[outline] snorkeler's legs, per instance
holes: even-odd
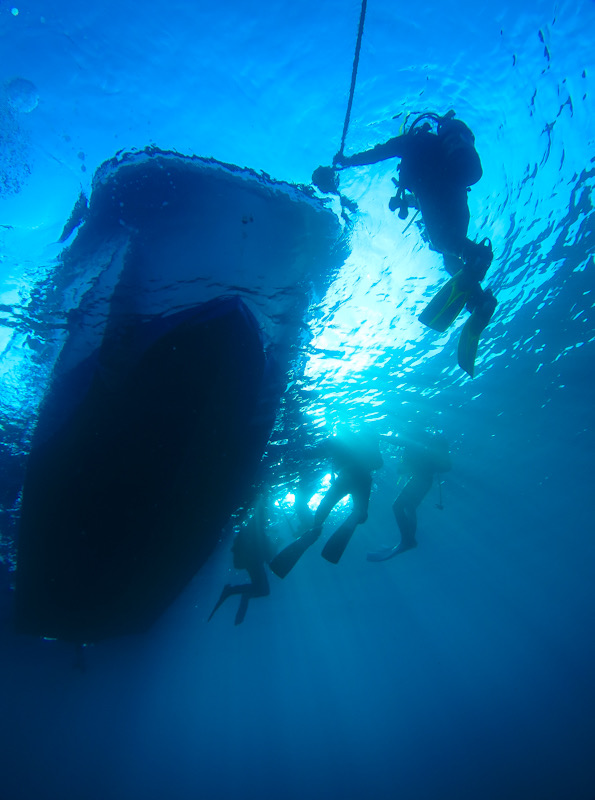
[[[226,584],[223,588],[222,592],[209,617],[207,621],[210,621],[215,613],[228,597],[232,596],[235,592],[233,590],[238,587],[233,587],[229,584]]]
[[[346,496],[351,493],[351,485],[342,476],[338,476],[333,482],[321,500],[314,516],[314,528],[322,528],[323,524],[336,504]]]
[[[349,482],[345,481],[343,485],[338,489],[338,493],[348,489],[345,493],[351,494],[353,506],[352,512],[337,530],[331,536],[322,551],[322,556],[327,560],[335,564],[339,561],[357,526],[367,521],[369,500],[371,491],[372,479],[369,473],[352,476]]]
[[[245,617],[250,599],[252,595],[244,593],[241,598],[237,613],[235,619],[234,624],[238,625],[242,623]]]
[[[416,546],[415,536],[417,527],[417,520],[416,509],[428,492],[432,484],[432,474],[428,472],[422,472],[413,475],[395,501],[393,505],[393,510],[401,535],[401,541],[398,552],[402,552]]]
[[[480,282],[484,279],[493,259],[493,251],[490,239],[486,237],[481,242],[477,242],[466,239],[464,245],[462,253],[462,259],[464,264],[463,269],[465,274],[474,281]]]
[[[463,267],[463,262],[461,258],[455,255],[448,253],[443,253],[443,260],[444,266],[449,275],[453,278]]]
[[[322,550],[322,556],[330,562],[335,564],[339,561],[357,526],[361,520],[361,514],[357,511],[353,511],[337,530],[333,533]]]
[[[241,595],[240,605],[236,617],[235,625],[240,624],[244,619],[250,599],[267,596],[270,594],[270,587],[263,567],[262,574],[257,579],[250,583],[238,585],[225,585],[218,601],[212,611],[208,619],[209,622],[214,614],[227,598],[237,594]]]
[[[278,577],[283,578],[287,575],[306,551],[318,538],[321,532],[321,527],[313,527],[277,554],[269,563],[270,568]]]
[[[397,552],[403,552],[416,546],[415,536],[417,524],[416,512],[414,507],[408,506],[400,501],[400,497],[396,499],[393,505],[393,511],[400,531],[401,539]]]
[[[294,510],[298,517],[302,526],[308,528],[312,525],[313,519],[313,513],[309,507],[308,503],[315,491],[310,483],[300,482],[295,491],[295,495]]]

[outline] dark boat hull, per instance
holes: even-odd
[[[143,333],[145,347],[140,347],[138,330],[127,358],[126,347],[106,340],[97,355],[53,386],[41,415],[26,474],[19,541],[15,623],[20,632],[78,642],[96,641],[112,636],[145,631],[168,606],[208,558],[229,515],[243,502],[267,441],[275,412],[267,403],[267,363],[256,321],[241,300],[228,297],[147,325]],[[56,423],[64,406],[72,407],[72,394],[84,387],[83,395],[66,420]]]

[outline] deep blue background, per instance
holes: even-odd
[[[360,204],[350,258],[325,297],[313,297],[301,362],[312,399],[303,412],[316,425],[364,417],[384,433],[415,415],[441,427],[453,445],[453,469],[442,486],[444,510],[437,509],[437,488],[420,507],[418,549],[384,564],[368,564],[365,553],[397,538],[390,506],[397,490],[396,467],[389,451],[372,499],[369,520],[354,538],[338,568],[326,563],[314,547],[284,582],[271,577],[271,597],[251,604],[245,623],[234,629],[231,603],[205,624],[230,569],[229,540],[148,635],[87,648],[87,672],[76,671],[70,646],[13,637],[9,620],[16,512],[8,489],[1,519],[0,798],[60,800],[233,798],[523,798],[592,800],[595,795],[594,570],[592,487],[594,441],[593,314],[593,3],[441,3],[398,9],[390,2],[370,0],[346,152],[361,150],[397,133],[405,111],[455,109],[475,133],[485,175],[470,195],[471,236],[491,236],[497,254],[489,278],[501,304],[481,346],[479,376],[470,382],[455,367],[456,334],[438,337],[422,329],[414,316],[445,277],[438,258],[425,247],[414,224],[407,232],[387,209],[394,164],[353,171],[342,179],[345,193]],[[271,2],[257,8],[226,0],[221,3],[102,3],[88,10],[67,2],[0,5],[2,158],[0,300],[2,450],[13,460],[2,486],[18,483],[38,405],[85,285],[62,281],[57,240],[81,189],[88,192],[95,168],[118,150],[155,144],[265,171],[279,180],[308,184],[313,168],[330,162],[341,140],[359,11],[358,3]],[[32,82],[40,97],[29,113],[11,103],[7,87],[16,76]]]

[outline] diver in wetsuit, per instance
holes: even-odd
[[[250,599],[270,595],[270,589],[265,566],[271,557],[271,545],[266,534],[266,502],[263,496],[259,496],[255,506],[253,517],[240,530],[237,534],[232,545],[233,563],[235,569],[248,571],[250,583],[235,585],[225,584],[219,599],[208,618],[209,622],[217,610],[228,598],[234,595],[241,595],[240,603],[235,618],[235,625],[242,623],[245,617]]]
[[[351,432],[343,432],[342,434],[326,439],[317,447],[311,449],[308,455],[316,458],[325,457],[331,460],[333,468],[333,478],[330,486],[315,512],[311,527],[297,539],[275,556],[270,563],[270,569],[283,579],[295,565],[304,552],[319,538],[324,522],[337,503],[350,494],[353,506],[351,513],[338,529],[332,534],[322,551],[322,556],[332,563],[338,563],[357,526],[366,521],[368,514],[368,507],[372,484],[372,472],[380,468],[383,463],[377,440],[369,435],[359,434]]]
[[[496,306],[496,300],[490,289],[484,290],[480,285],[493,259],[491,243],[486,237],[480,242],[471,241],[467,236],[470,215],[467,198],[468,189],[482,177],[482,166],[474,144],[474,135],[465,123],[454,118],[454,111],[443,116],[423,114],[412,123],[407,132],[369,150],[351,156],[337,155],[333,162],[335,168],[369,165],[391,158],[400,158],[398,192],[389,205],[392,210],[399,208],[399,218],[406,218],[409,205],[416,205],[420,211],[425,229],[433,248],[442,253],[446,270],[453,277],[420,316],[422,322],[436,330],[443,332],[452,324],[465,305],[472,314],[462,334],[459,349],[459,363],[472,377],[479,336],[491,318]]]
[[[415,537],[417,528],[417,508],[432,487],[434,474],[449,471],[451,466],[448,444],[443,434],[426,430],[406,438],[398,437],[393,443],[403,448],[400,472],[410,476],[408,481],[393,503],[393,511],[401,536],[399,544],[393,547],[387,547],[377,552],[368,554],[368,561],[384,561],[417,546]]]

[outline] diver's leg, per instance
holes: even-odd
[[[336,504],[350,493],[350,487],[347,481],[339,475],[330,486],[326,493],[321,500],[314,516],[314,527],[321,529],[323,524]]]
[[[240,602],[236,615],[234,623],[236,626],[242,623],[245,617],[250,599],[253,595],[250,593],[243,593]]]
[[[331,536],[322,551],[322,556],[332,563],[338,563],[357,526],[366,521],[368,514],[368,507],[371,488],[371,475],[362,476],[356,481],[352,481],[349,487],[353,503],[353,510],[344,522]]]
[[[443,260],[444,266],[449,275],[453,278],[463,267],[463,262],[461,258],[456,255],[449,253],[443,253]]]
[[[295,489],[295,495],[294,510],[303,527],[311,527],[313,518],[313,513],[309,507],[308,503],[314,493],[310,481],[301,481]]]
[[[252,582],[243,586],[231,587],[240,590],[236,592],[242,595],[235,619],[235,625],[241,624],[245,617],[250,599],[255,598],[268,596],[270,593],[270,589],[268,580],[264,566],[261,564],[256,568],[249,570],[250,577]]]
[[[321,531],[321,527],[312,527],[290,544],[278,553],[269,563],[270,568],[278,577],[283,578],[287,575],[310,546],[319,538]]]
[[[318,538],[321,532],[321,528],[313,527],[307,531],[277,554],[269,563],[270,568],[278,577],[283,578],[287,575],[306,551]]]
[[[274,557],[269,564],[270,569],[279,577],[284,578],[294,566],[308,548],[319,538],[324,522],[337,502],[349,493],[349,488],[345,486],[345,481],[338,477],[331,485],[322,499],[314,516],[314,523],[311,529],[306,532]]]
[[[219,599],[213,609],[208,619],[209,622],[214,614],[225,601],[228,598],[236,594],[242,594],[247,587],[251,587],[251,584],[235,585],[226,584],[223,589]]]
[[[270,588],[269,583],[264,565],[260,564],[249,572],[252,583],[252,596],[255,598],[268,596],[270,593]]]
[[[393,504],[393,510],[401,535],[401,542],[396,552],[403,552],[417,546],[415,538],[417,522],[416,508],[428,492],[432,483],[432,475],[428,473],[414,474]]]
[[[463,246],[462,257],[464,264],[463,268],[468,277],[474,281],[481,282],[484,278],[493,260],[493,252],[491,242],[487,237],[480,242],[476,242],[466,239]]]
[[[362,524],[368,519],[368,510],[372,484],[372,479],[371,475],[360,476],[357,482],[353,487],[351,492],[353,503],[353,512],[358,515],[358,524]]]
[[[322,550],[322,555],[326,560],[336,564],[340,559],[356,528],[360,521],[360,514],[354,510],[335,532],[331,536]]]
[[[403,552],[417,546],[415,538],[417,523],[415,507],[407,504],[397,497],[393,505],[393,510],[401,536],[401,540],[396,552]]]

